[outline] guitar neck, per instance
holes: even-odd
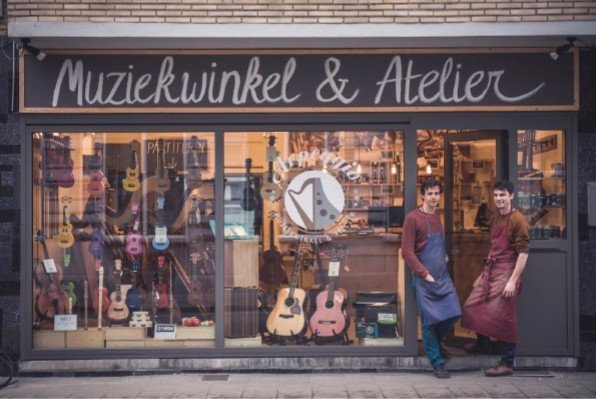
[[[302,250],[298,250],[300,251],[297,253],[295,261],[293,265],[292,272],[291,282],[289,292],[289,298],[293,298],[295,290],[297,286],[298,282],[299,271],[303,261],[304,253]]]
[[[329,280],[327,292],[327,301],[333,301],[335,293],[337,286],[337,282],[338,278],[335,276],[336,277],[331,277]]]

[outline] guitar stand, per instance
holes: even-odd
[[[271,346],[277,345],[278,346],[286,346],[285,338],[277,335],[273,333],[271,333],[265,338],[263,338],[264,343]]]
[[[342,333],[334,335],[331,337],[322,337],[318,336],[315,332],[312,337],[312,341],[317,345],[324,345],[328,343],[334,343],[338,342],[342,345],[349,345],[353,343],[353,341],[348,339],[347,332],[342,332]]]

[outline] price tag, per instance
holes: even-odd
[[[77,331],[77,315],[54,315],[54,331]]]
[[[57,268],[53,259],[45,259],[44,258],[43,263],[46,273],[55,273],[57,272]]]
[[[330,262],[329,263],[328,276],[332,277],[339,276],[340,262],[338,261],[332,261]]]
[[[159,340],[169,340],[176,339],[176,324],[156,324],[154,332],[154,339]]]

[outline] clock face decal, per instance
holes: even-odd
[[[285,190],[284,203],[286,210],[288,216],[295,225],[307,232],[319,232],[327,230],[338,223],[344,210],[345,202],[345,196],[341,185],[336,178],[322,171],[314,171],[310,170],[302,173],[293,178]]]

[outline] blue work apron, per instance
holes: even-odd
[[[419,258],[422,264],[427,268],[429,273],[435,280],[435,282],[429,282],[414,275],[413,282],[416,293],[421,315],[421,320],[423,324],[428,325],[434,324],[457,316],[461,316],[462,312],[456,292],[449,274],[445,260],[445,242],[441,231],[432,234],[427,214],[424,214],[428,227],[429,231],[426,244]]]

